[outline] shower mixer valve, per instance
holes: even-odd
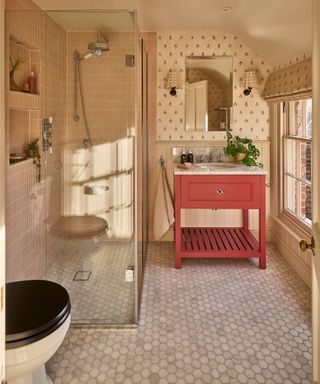
[[[51,131],[53,126],[53,118],[51,117],[47,118],[44,118],[42,121],[42,147],[44,151],[48,151],[48,149],[51,154],[52,152],[52,136],[53,136]]]

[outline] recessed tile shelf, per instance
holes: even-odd
[[[33,158],[31,158],[25,157],[24,159],[14,162],[12,162],[10,158],[9,162],[10,160],[10,168],[14,169],[14,167],[19,167],[19,165],[23,164],[27,164],[27,162],[30,162],[31,165],[33,161]]]
[[[22,61],[15,72],[14,77],[15,83],[22,89],[21,91],[12,89],[10,89],[10,80],[9,85],[10,93],[25,95],[34,97],[38,96],[38,92],[34,94],[27,92],[23,91],[24,85],[28,81],[31,71],[35,72],[38,80],[40,69],[40,50],[37,48],[32,46],[18,38],[10,34],[9,49],[9,73],[11,69],[10,57],[14,61],[18,59]],[[37,89],[39,89],[39,84],[37,84]]]
[[[31,71],[35,72],[38,81],[40,70],[40,52],[39,48],[31,45],[23,39],[11,34],[7,42],[9,50],[7,60],[8,80],[6,98],[8,122],[9,151],[8,162],[12,167],[22,163],[26,164],[26,160],[33,160],[24,156],[27,144],[40,137],[40,95],[23,91],[24,86],[28,81]],[[14,74],[14,81],[21,90],[17,89],[10,89],[10,80],[11,60],[14,62],[19,59],[23,62],[17,68]],[[16,154],[17,158],[13,158],[12,154]],[[39,89],[39,83],[36,88]],[[23,156],[19,159],[19,155]]]
[[[25,153],[27,144],[39,137],[39,132],[40,110],[35,110],[21,109],[9,108],[9,154],[21,154]],[[19,161],[13,161],[12,163],[9,157],[9,164],[15,164],[19,162],[27,160],[27,158],[23,159]]]

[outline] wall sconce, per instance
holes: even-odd
[[[245,96],[246,96],[250,95],[252,88],[258,88],[259,86],[259,82],[256,75],[256,71],[254,70],[246,70],[244,74],[243,87],[244,85],[245,89],[243,92]]]
[[[170,89],[170,95],[175,96],[176,96],[176,89],[182,88],[181,87],[177,79],[177,76],[175,72],[170,70],[167,76],[165,88],[168,89]]]

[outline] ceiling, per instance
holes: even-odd
[[[93,11],[89,12],[59,11],[50,11],[46,13],[61,26],[65,30],[69,32],[74,31],[78,32],[81,31],[94,31],[131,32],[135,31],[135,14],[127,11],[116,11],[100,12],[98,13]]]
[[[305,53],[310,54],[312,43],[312,0],[180,0],[51,0],[34,0],[40,7],[47,10],[82,9],[96,8],[101,9],[136,9],[138,13],[138,23],[140,31],[174,31],[211,30],[234,34],[240,38],[251,48],[268,62],[274,65],[287,60],[295,55]],[[225,13],[220,10],[225,6],[232,6],[232,12]]]

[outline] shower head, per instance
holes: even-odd
[[[89,51],[93,53],[97,56],[101,56],[103,52],[107,51],[110,49],[109,47],[107,38],[101,33],[103,32],[98,31],[97,34],[97,41],[89,43],[88,46]]]

